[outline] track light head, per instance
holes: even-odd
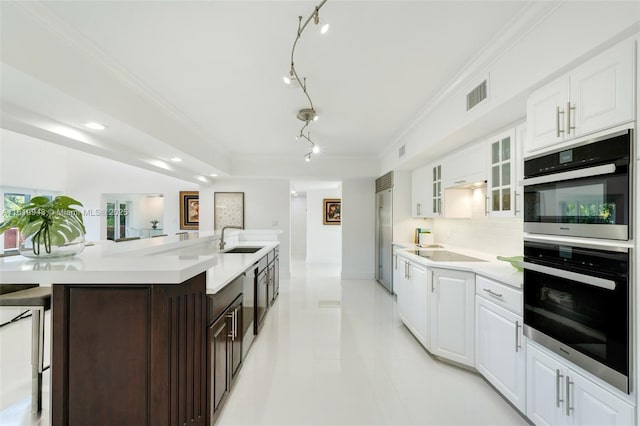
[[[311,108],[304,108],[299,110],[297,114],[297,118],[302,121],[307,122],[314,120],[317,116],[315,110]]]
[[[309,153],[305,155],[305,160],[306,162],[310,162],[311,160],[311,153]]]

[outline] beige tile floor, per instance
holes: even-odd
[[[280,296],[268,316],[262,332],[255,340],[229,398],[217,422],[219,426],[245,425],[526,425],[527,421],[478,375],[434,359],[428,355],[397,318],[395,299],[373,280],[339,280],[339,265],[311,265],[293,261],[291,280],[281,282]],[[0,426],[49,425],[49,372],[45,376],[45,408],[40,416],[30,415],[30,401],[27,397],[0,413]]]

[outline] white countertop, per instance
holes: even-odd
[[[37,283],[41,285],[68,284],[178,284],[202,272],[207,271],[207,293],[215,293],[272,249],[278,245],[279,241],[255,242],[244,241],[232,246],[263,246],[261,250],[252,254],[221,254],[218,247],[219,235],[211,232],[178,236],[171,236],[136,240],[117,243],[105,242],[86,247],[79,255],[57,259],[33,259],[21,256],[15,256],[0,258],[0,283]],[[233,240],[234,235],[237,242],[239,231],[229,231],[224,240]],[[229,244],[225,249],[233,247]]]
[[[475,261],[465,262],[435,261],[411,253],[411,251],[418,249],[425,249],[414,245],[398,244],[406,247],[404,248],[396,248],[394,252],[409,258],[413,261],[429,267],[452,269],[469,271],[500,282],[519,289],[523,288],[523,273],[515,269],[507,262],[497,260],[495,256],[473,250],[456,247],[446,246],[442,248],[428,248],[428,250],[444,250],[480,259],[485,261],[479,262]]]
[[[276,241],[271,241],[257,242],[253,241],[251,242],[242,242],[237,245],[238,247],[245,246],[263,246],[263,248],[255,253],[248,254],[244,253],[236,253],[218,254],[217,259],[217,264],[207,270],[207,294],[215,294],[223,288],[240,274],[257,262],[280,243]]]

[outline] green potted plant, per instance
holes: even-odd
[[[42,196],[37,196],[15,209],[5,214],[5,220],[0,225],[0,234],[11,228],[17,227],[20,232],[20,243],[19,250],[22,255],[30,257],[59,257],[75,255],[82,251],[85,245],[84,236],[86,232],[83,221],[82,213],[71,206],[83,206],[78,201],[66,196],[57,196],[52,200]]]
[[[158,220],[154,219],[155,220],[151,220],[150,222],[152,225],[152,229],[157,229],[157,225],[159,222]]]

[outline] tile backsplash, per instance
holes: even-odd
[[[471,219],[453,219],[439,218],[433,219],[432,226],[435,242],[443,244],[447,244],[481,251],[496,255],[509,256],[523,255],[523,220],[516,218],[500,218],[486,217],[485,212],[484,196],[486,188],[473,189],[472,214]]]

